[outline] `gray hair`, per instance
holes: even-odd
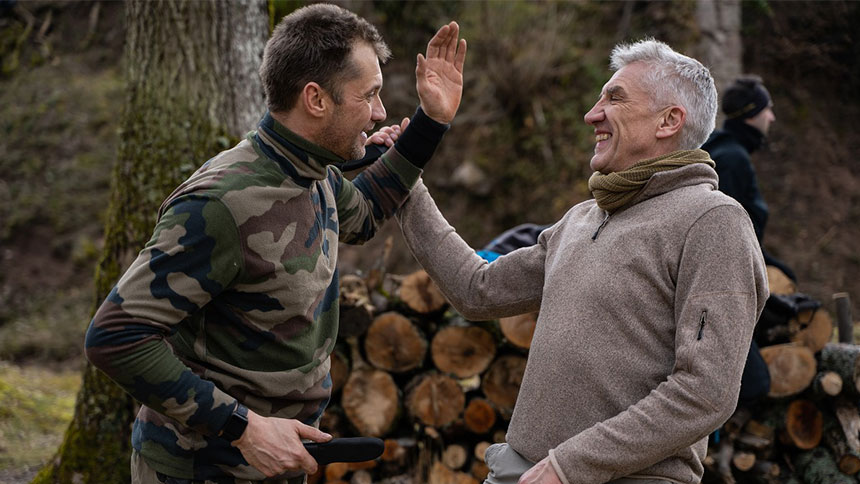
[[[620,44],[615,46],[610,57],[610,66],[613,71],[619,70],[626,65],[636,62],[643,62],[648,64],[650,68],[645,76],[646,87],[653,95],[654,109],[660,109],[673,104],[678,104],[684,107],[687,113],[685,125],[680,134],[680,149],[697,149],[703,144],[714,129],[718,107],[718,97],[714,81],[708,69],[695,59],[678,53],[662,42],[649,38],[630,44]]]

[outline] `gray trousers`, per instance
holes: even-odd
[[[485,461],[490,471],[483,484],[516,484],[520,477],[524,473],[535,464],[518,453],[507,444],[493,444],[486,450],[485,457]],[[662,480],[622,478],[606,484],[670,484],[669,481]]]

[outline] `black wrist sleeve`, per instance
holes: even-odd
[[[449,124],[441,124],[435,121],[425,114],[421,107],[419,106],[406,129],[397,140],[394,145],[398,152],[414,165],[419,168],[423,168],[431,158],[444,134],[449,128]]]

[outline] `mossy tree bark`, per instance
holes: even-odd
[[[127,3],[126,80],[126,103],[120,119],[121,138],[117,161],[113,173],[104,249],[96,270],[95,300],[100,303],[149,237],[160,202],[198,166],[218,152],[228,147],[256,124],[264,109],[262,89],[256,73],[268,33],[269,18],[265,0],[190,2],[178,0],[148,1],[134,0]],[[89,364],[85,369],[73,420],[55,457],[35,478],[34,483],[103,482],[129,482],[130,433],[136,405],[132,399],[95,368]]]

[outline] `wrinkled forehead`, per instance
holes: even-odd
[[[650,91],[647,86],[645,80],[645,74],[649,66],[642,62],[635,62],[626,65],[614,73],[604,86],[601,92],[603,94],[615,90],[621,90],[630,95],[638,95],[650,97]]]

